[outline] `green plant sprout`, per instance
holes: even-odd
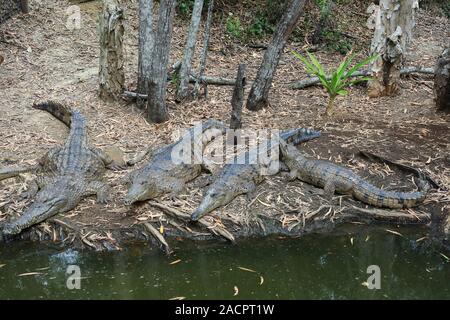
[[[332,114],[335,100],[338,95],[344,96],[348,94],[348,88],[357,83],[370,80],[372,78],[368,76],[363,76],[353,80],[351,79],[353,74],[364,66],[377,59],[378,55],[371,56],[350,67],[355,54],[349,55],[341,62],[339,66],[330,72],[325,70],[323,66],[313,54],[306,52],[307,58],[296,52],[292,51],[295,57],[302,61],[305,66],[306,71],[310,74],[317,76],[329,95],[329,99],[325,113],[328,116]]]

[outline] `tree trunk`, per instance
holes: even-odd
[[[210,33],[211,26],[212,22],[212,14],[214,6],[214,0],[209,0],[207,17],[206,24],[204,32],[203,45],[200,61],[199,66],[198,80],[195,82],[194,95],[198,96],[199,91],[200,81],[204,75],[205,70],[206,66],[207,53],[209,45]],[[207,95],[207,87],[204,83],[205,89],[205,98]]]
[[[293,30],[307,0],[292,0],[289,6],[286,10],[268,47],[266,51],[255,81],[251,89],[247,102],[247,107],[249,110],[256,111],[265,107],[268,103],[268,97],[271,84],[281,55],[287,40]]]
[[[180,81],[177,93],[178,100],[182,100],[189,96],[189,79],[191,67],[191,63],[195,48],[197,36],[200,24],[203,5],[204,0],[195,0],[194,6],[193,8],[191,21],[188,33],[187,41],[185,46],[183,58],[180,70]]]
[[[446,112],[450,114],[450,48],[446,48],[443,52],[438,59],[435,69],[434,89],[436,98],[436,105],[438,109]]]
[[[231,103],[232,107],[232,111],[230,123],[230,129],[238,129],[242,127],[241,118],[243,102],[244,97],[245,81],[245,74],[246,64],[240,64],[238,69],[235,86],[233,94]]]
[[[371,46],[371,55],[379,55],[378,59],[371,63],[370,69],[374,80],[369,81],[368,94],[371,98],[386,95],[393,95],[398,91],[400,76],[400,70],[403,64],[407,47],[411,39],[415,13],[418,8],[418,0],[380,0],[378,5],[373,4],[369,6],[368,12],[372,14],[371,18],[368,23],[369,28],[375,28]]]
[[[324,30],[326,29],[329,23],[329,19],[331,15],[331,11],[334,5],[333,0],[327,0],[325,4],[320,8],[321,10],[320,20],[313,33],[312,40],[312,44],[317,45],[315,44],[319,44],[322,41],[323,35]]]
[[[148,118],[150,122],[160,123],[168,120],[168,114],[166,105],[167,71],[173,25],[173,18],[175,10],[176,0],[160,0],[159,15],[157,26],[157,31],[155,37],[155,43],[152,54],[151,75],[149,80],[148,97],[148,102],[147,106],[148,112]]]
[[[139,0],[139,46],[138,69],[138,77],[137,92],[141,94],[147,93],[149,80],[151,71],[152,51],[154,45],[153,26],[153,0]],[[137,101],[137,105],[140,109],[145,107],[145,100],[138,97]]]
[[[102,13],[99,20],[100,46],[99,73],[99,94],[102,99],[107,100],[116,100],[120,98],[124,88],[123,51],[123,36],[124,32],[123,19],[123,11],[119,6],[117,0],[104,0]]]

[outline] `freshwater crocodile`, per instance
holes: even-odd
[[[253,193],[257,185],[263,181],[265,176],[261,174],[262,166],[266,166],[271,164],[264,164],[259,162],[256,164],[226,164],[220,173],[208,189],[205,194],[199,206],[191,216],[191,220],[196,221],[205,215],[220,207],[224,206],[229,203],[235,198],[240,195]],[[280,135],[280,141],[286,140],[291,143],[298,144],[316,138],[320,136],[320,132],[314,131],[309,129],[302,128],[284,131]],[[251,152],[251,150],[246,153]]]
[[[226,132],[226,128],[225,124],[219,121],[210,119],[202,123],[202,127],[192,127],[182,138],[176,142],[161,148],[157,151],[153,153],[148,163],[141,168],[131,173],[127,180],[132,183],[124,200],[125,204],[130,205],[136,202],[157,198],[167,194],[174,196],[183,190],[186,183],[194,179],[200,175],[202,168],[202,161],[195,161],[194,153],[196,150],[202,153],[208,143],[217,137],[222,135]],[[184,151],[188,152],[183,156],[188,156],[193,161],[174,161],[173,157],[179,151]],[[194,136],[198,134],[202,136]]]
[[[342,194],[350,195],[354,198],[362,202],[376,207],[395,208],[407,208],[415,206],[421,203],[425,198],[430,186],[424,177],[420,177],[417,184],[420,191],[412,192],[405,192],[385,191],[369,183],[348,169],[328,161],[311,159],[306,158],[294,145],[281,142],[280,147],[282,159],[289,169],[291,178],[297,178],[302,181],[324,189],[324,195],[331,198],[335,192]]]
[[[70,127],[70,133],[64,145],[56,147],[47,152],[38,162],[36,171],[38,176],[30,186],[27,193],[28,197],[36,196],[33,202],[19,218],[5,224],[1,232],[5,236],[18,234],[23,230],[33,225],[41,222],[59,213],[66,212],[75,208],[84,197],[96,194],[99,202],[104,203],[108,200],[108,187],[101,179],[106,168],[117,170],[121,168],[103,151],[88,144],[86,125],[86,120],[81,113],[54,102],[47,102],[33,105],[33,108],[46,111]]]

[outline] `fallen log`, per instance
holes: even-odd
[[[146,228],[150,233],[160,244],[164,249],[167,255],[170,255],[172,252],[169,245],[161,233],[149,223],[148,222],[144,222],[146,223],[143,223]]]
[[[291,83],[289,86],[292,89],[302,89],[319,84],[321,83],[318,77],[310,77],[302,80]],[[414,73],[434,74],[434,68],[416,67],[406,67],[401,69],[400,74],[403,75]],[[355,77],[370,76],[369,70],[363,70],[354,72],[351,77]],[[327,80],[332,79],[328,75]]]
[[[236,79],[235,79],[220,77],[205,76],[198,78],[192,75],[191,74],[189,81],[191,83],[195,83],[197,82],[202,84],[213,85],[221,85],[234,86],[236,81]],[[122,97],[138,98],[137,97],[144,99],[148,99],[146,94],[139,94],[135,92],[131,91],[125,91],[122,93]]]

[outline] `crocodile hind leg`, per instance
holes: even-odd
[[[185,191],[186,187],[185,183],[179,179],[172,179],[168,180],[164,180],[165,184],[163,188],[163,192],[168,193],[168,196],[171,201],[175,201],[179,194]]]
[[[331,202],[336,190],[336,185],[334,181],[332,180],[330,180],[325,183],[323,191],[323,196],[327,201]]]
[[[97,202],[100,203],[104,204],[108,202],[110,198],[110,190],[108,186],[108,185],[103,182],[99,181],[91,181],[87,186],[86,190],[85,190],[83,195],[85,196],[96,195],[97,197]]]
[[[48,177],[42,176],[38,176],[36,179],[32,180],[30,184],[28,185],[27,190],[22,193],[21,196],[22,199],[29,199],[35,197],[39,190],[40,190],[45,186],[51,183],[52,179]]]
[[[336,192],[343,194],[351,195],[353,189],[353,185],[352,183],[345,180],[341,180],[333,179],[327,181],[324,186],[323,193],[323,197],[327,199],[329,201],[331,201],[333,197]]]

